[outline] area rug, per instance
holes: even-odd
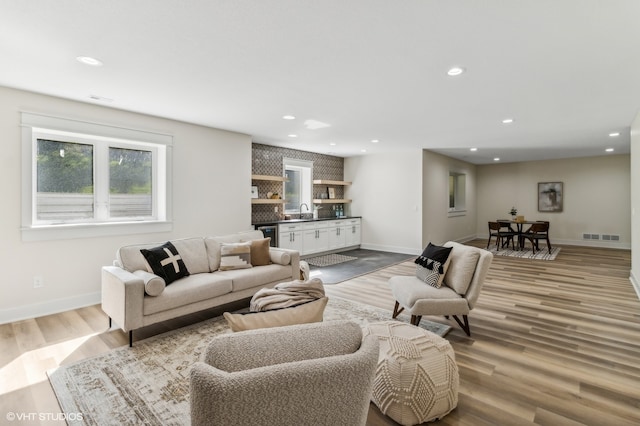
[[[534,254],[531,249],[520,250],[504,249],[496,250],[495,245],[488,250],[496,256],[506,256],[511,257],[531,259],[540,260],[555,260],[557,256],[560,251],[560,247],[553,247],[550,254],[546,248],[539,250]]]
[[[136,342],[133,347],[123,346],[107,353],[66,366],[61,366],[49,372],[49,379],[62,410],[71,424],[96,425],[182,425],[190,423],[189,385],[190,367],[203,358],[205,348],[213,337],[230,331],[224,317],[216,317],[209,320]],[[363,325],[372,322],[391,320],[391,312],[385,310],[335,297],[331,297],[325,311],[324,321],[348,319]],[[420,326],[443,337],[452,327],[423,320]],[[408,323],[410,317],[401,315],[398,320]]]
[[[326,255],[323,255],[310,258],[304,260],[311,265],[321,267],[331,266],[350,261],[358,259],[357,257],[349,256],[338,254],[330,254]]]

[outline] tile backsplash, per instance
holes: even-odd
[[[289,158],[309,161],[313,161],[313,179],[333,180],[340,181],[344,180],[344,158],[316,153],[255,143],[252,143],[252,174],[260,175],[283,176],[283,158]],[[252,205],[252,223],[257,223],[281,220],[284,219],[283,206],[271,204],[263,205]],[[259,198],[266,198],[266,193],[270,192],[282,194],[284,185],[280,182],[264,181],[253,181],[252,185],[257,186]],[[332,217],[332,204],[323,204],[319,212],[319,217]],[[327,192],[327,185],[313,185],[313,198],[320,198],[319,194]],[[344,198],[344,187],[335,185],[336,198]],[[278,214],[273,210],[277,206]]]

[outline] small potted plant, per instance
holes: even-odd
[[[509,213],[512,217],[514,220],[518,212],[517,209],[518,208],[512,207]]]

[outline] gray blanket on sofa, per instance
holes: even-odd
[[[321,280],[316,278],[306,281],[296,280],[291,282],[279,283],[273,288],[264,288],[255,293],[250,303],[250,311],[255,312],[290,307],[321,298],[325,295],[323,284]]]

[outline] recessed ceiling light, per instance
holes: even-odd
[[[374,139],[370,141],[373,143],[377,143],[380,141],[378,139]]]
[[[331,142],[330,145],[331,146],[335,146],[338,145],[334,142]]]
[[[465,69],[461,67],[451,67],[447,72],[448,75],[451,76],[458,76],[465,72]]]
[[[492,160],[496,161],[500,161],[500,158],[498,157],[496,157]]]
[[[361,152],[365,153],[368,151],[365,149],[361,149]]]
[[[286,120],[294,120],[296,117],[293,115],[283,115],[282,118]]]
[[[296,134],[289,134],[288,137],[292,138],[296,138],[299,136]]]
[[[504,124],[510,124],[514,122],[515,121],[511,118],[506,118],[508,119],[503,119],[502,122]]]
[[[604,151],[609,152],[614,152],[614,148],[608,148]]]
[[[472,148],[470,148],[470,151],[475,152],[479,149],[475,147]]]
[[[608,134],[610,135],[608,136],[612,137],[616,137],[620,135],[620,133],[618,132],[613,132]]]
[[[103,64],[101,61],[95,58],[87,56],[78,56],[76,59],[80,62],[86,65],[95,66],[102,66]]]

